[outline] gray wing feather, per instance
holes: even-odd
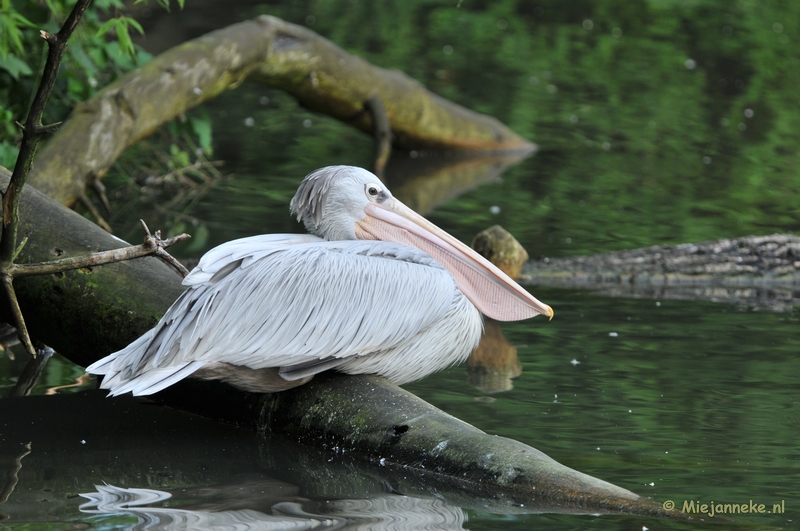
[[[459,293],[451,276],[424,251],[385,242],[325,242],[309,235],[297,239],[272,235],[238,240],[207,253],[199,265],[184,281],[189,287],[149,334],[125,349],[93,364],[91,372],[110,375],[113,381],[102,384],[116,394],[132,390],[136,394],[148,394],[174,383],[209,362],[221,362],[253,368],[282,367],[289,373],[294,365],[304,374],[316,366],[335,366],[333,359],[347,360],[364,354],[387,350],[436,323],[447,313]]]

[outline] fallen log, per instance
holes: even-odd
[[[187,380],[155,396],[167,404],[319,447],[343,450],[382,466],[457,485],[501,497],[507,506],[536,502],[552,509],[560,506],[576,512],[641,514],[645,515],[684,518],[683,514],[664,511],[659,504],[629,491],[565,467],[535,449],[515,441],[489,435],[445,413],[382,378],[367,376],[353,377],[335,374],[319,376],[309,384],[291,391],[269,395],[243,393],[221,383]],[[158,261],[148,258],[78,271],[21,279],[14,285],[32,334],[74,362],[84,366],[121,347],[149,328],[182,290],[179,276]],[[27,186],[21,197],[22,231],[30,236],[20,255],[20,263],[39,262],[53,253],[71,254],[122,246],[122,242],[79,215],[32,188]],[[0,169],[0,182],[7,179],[8,172]]]
[[[520,282],[529,285],[589,290],[611,296],[638,298],[661,298],[685,300],[704,300],[735,303],[776,311],[789,311],[800,303],[800,237],[789,234],[775,234],[766,236],[752,236],[673,246],[661,245],[638,249],[588,256],[543,259],[529,262],[523,268]]]
[[[262,16],[208,34],[167,51],[140,68],[127,74],[75,108],[70,117],[38,154],[30,179],[30,184],[66,205],[72,205],[83,193],[87,185],[103,176],[123,151],[181,113],[247,80],[262,82],[286,91],[308,108],[334,117],[370,133],[374,127],[371,113],[365,110],[365,103],[376,95],[382,103],[390,125],[394,146],[404,149],[482,151],[535,150],[535,145],[515,133],[494,118],[471,111],[435,95],[401,72],[383,69],[345,52],[328,40],[307,29],[270,16]]]

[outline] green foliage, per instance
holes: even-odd
[[[124,15],[112,16],[125,10],[122,0],[97,0],[91,4],[71,39],[62,63],[62,70],[44,118],[45,124],[63,120],[75,104],[90,97],[98,90],[124,73],[148,61],[151,56],[133,44],[130,34],[131,28],[142,34],[142,27],[133,19]],[[23,121],[44,62],[45,44],[38,31],[57,32],[74,3],[67,0],[47,0],[43,3],[33,0],[1,0],[0,21],[0,110],[0,166],[13,167],[16,157],[20,132],[14,125],[15,121]]]

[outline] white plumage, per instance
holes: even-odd
[[[333,368],[349,374],[370,373],[382,375],[397,383],[410,382],[465,359],[478,344],[482,327],[480,314],[445,267],[424,251],[399,243],[355,239],[376,233],[394,235],[402,242],[408,234],[408,227],[394,228],[392,216],[404,217],[398,223],[416,215],[392,197],[374,175],[362,169],[343,166],[319,169],[305,179],[292,202],[292,209],[315,235],[262,235],[229,242],[209,251],[182,283],[188,287],[154,328],[124,349],[102,359],[87,368],[90,373],[105,375],[102,385],[114,395],[130,392],[138,396],[155,393],[190,375],[208,379],[221,379],[245,390],[265,392],[282,390],[304,383],[316,373]],[[367,213],[369,205],[389,211],[389,222],[372,219]],[[548,313],[544,304],[533,313]]]

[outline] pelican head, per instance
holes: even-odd
[[[429,254],[451,273],[459,288],[482,313],[491,318],[502,321],[519,320],[542,314],[552,318],[553,312],[551,307],[539,301],[486,259],[397,200],[375,175],[364,169],[350,166],[333,166],[319,169],[308,175],[301,184],[290,205],[291,210],[312,234],[331,241],[360,239],[365,240],[381,240],[415,247]]]

